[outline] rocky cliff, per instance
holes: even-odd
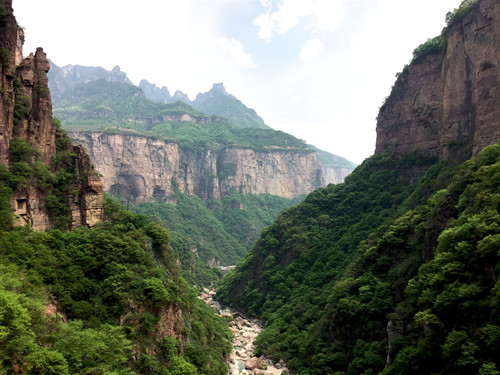
[[[448,18],[449,24],[441,36],[443,46],[417,58],[399,75],[391,94],[381,108],[378,118],[376,153],[389,149],[397,155],[419,149],[450,163],[458,163],[478,154],[485,146],[497,142],[500,137],[500,97],[499,93],[500,57],[500,2],[493,0],[476,1],[465,13],[452,22],[449,13]]]
[[[64,173],[73,170],[71,185],[74,189],[69,189],[54,199],[54,204],[59,203],[66,205],[72,225],[92,225],[102,217],[102,186],[96,173],[92,169],[88,159],[81,148],[72,146],[53,122],[51,97],[48,87],[47,73],[50,67],[45,54],[41,48],[23,59],[22,52],[24,34],[14,18],[11,0],[5,0],[1,2],[0,35],[0,90],[2,97],[0,101],[0,164],[10,169],[15,182],[11,182],[11,187],[14,192],[12,203],[20,224],[29,223],[35,230],[43,230],[53,226],[56,220],[54,212],[50,212],[46,205],[47,197],[54,194],[54,187],[48,184],[48,180],[54,180],[58,171],[64,169]],[[61,157],[55,161],[57,151]],[[62,157],[72,154],[69,158]]]
[[[102,177],[104,190],[138,201],[151,201],[157,199],[168,201],[176,189],[190,195],[196,195],[205,200],[220,198],[220,194],[234,188],[246,194],[270,194],[288,198],[308,193],[320,186],[344,178],[351,170],[347,168],[324,174],[314,152],[309,150],[275,150],[257,151],[252,149],[236,147],[215,151],[208,150],[204,151],[186,150],[180,148],[177,143],[130,134],[112,134],[88,132],[67,132],[75,143],[83,145]]]

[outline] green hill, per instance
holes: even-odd
[[[410,183],[411,171],[428,164],[430,160],[415,154],[396,159],[381,153],[369,158],[348,177],[344,183],[312,192],[300,205],[284,211],[272,225],[263,232],[255,247],[226,279],[217,294],[217,299],[265,321],[265,329],[257,340],[258,352],[268,354],[276,360],[284,358],[292,372],[303,374],[350,373],[419,374],[442,373],[496,373],[500,363],[497,354],[500,347],[499,259],[500,213],[500,143],[484,149],[478,158],[466,162],[458,168],[434,163],[415,186]]]
[[[12,194],[12,185],[19,181],[18,170],[9,171],[1,166],[0,200],[0,373],[11,373],[17,368],[23,368],[23,373],[54,374],[112,373],[122,374],[180,373],[185,374],[219,374],[227,372],[226,359],[231,349],[230,334],[224,321],[218,318],[211,309],[197,298],[197,293],[182,277],[168,232],[144,216],[125,211],[114,201],[107,199],[104,206],[107,219],[92,229],[81,226],[70,231],[54,229],[44,232],[33,232],[29,226],[12,226],[12,209],[9,201]],[[178,238],[175,234],[173,242],[177,248]]]
[[[309,150],[303,142],[288,134],[270,129],[246,128],[241,128],[231,123],[225,118],[207,115],[194,109],[183,102],[176,102],[172,104],[156,103],[146,98],[141,89],[135,86],[122,82],[110,82],[103,80],[99,80],[77,85],[72,91],[66,93],[54,107],[54,113],[65,125],[66,129],[81,129],[104,130],[119,132],[132,131],[148,136],[160,137],[178,142],[181,147],[209,149],[215,150],[226,147],[240,146],[263,150],[269,148],[275,148]]]
[[[202,112],[227,118],[230,121],[240,127],[244,128],[251,127],[249,128],[270,129],[259,115],[254,110],[247,107],[238,99],[232,95],[227,93],[222,83],[214,84],[211,90],[205,93],[200,93],[192,103],[192,107]]]

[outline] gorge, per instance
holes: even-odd
[[[462,1],[461,6],[447,15],[447,26],[440,35],[415,49],[413,61],[400,72],[390,95],[382,106],[378,117],[376,153],[361,164],[342,184],[319,189],[308,195],[302,203],[283,212],[274,223],[263,231],[255,246],[224,280],[216,295],[216,300],[264,321],[265,327],[256,340],[256,352],[276,360],[284,359],[292,373],[305,374],[345,373],[418,374],[447,373],[497,373],[500,364],[494,352],[500,348],[500,329],[498,296],[499,254],[493,239],[497,237],[500,220],[498,186],[500,158],[498,104],[498,33],[500,22],[500,4],[494,0]]]
[[[500,97],[498,90],[500,49],[500,2],[496,0],[465,0],[446,16],[446,26],[440,35],[415,48],[412,61],[402,69],[378,116],[375,154],[357,166],[340,157],[326,153],[286,133],[270,129],[258,115],[218,84],[192,102],[180,90],[174,95],[147,82],[134,87],[118,66],[112,70],[76,65],[54,67],[52,84],[48,61],[42,48],[22,59],[23,30],[14,17],[11,0],[0,1],[0,374],[149,374],[156,375],[289,374],[312,375],[339,374],[465,374],[496,375],[500,374]],[[223,279],[220,267],[238,263]]]

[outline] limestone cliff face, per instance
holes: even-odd
[[[56,153],[56,130],[52,118],[52,104],[48,84],[47,73],[50,66],[45,54],[41,48],[22,60],[23,30],[18,25],[13,13],[12,0],[3,0],[1,4],[5,10],[5,14],[0,20],[0,164],[6,167],[11,167],[9,148],[13,139],[23,142],[31,147],[33,154],[28,162],[40,161],[51,167],[51,172],[55,172],[54,157]],[[75,184],[76,188],[66,193],[65,200],[71,212],[73,225],[93,225],[102,218],[102,187],[97,174],[92,168],[82,149],[68,143],[61,147],[61,151],[73,152],[78,156],[62,167],[74,169]],[[19,183],[13,187],[14,193],[12,204],[20,224],[28,223],[36,230],[48,229],[54,225],[54,219],[45,207],[45,198],[52,193],[51,188],[46,186],[42,188],[37,185],[35,176],[31,176],[24,184]]]
[[[334,182],[327,179],[340,176],[323,176],[314,152],[276,150],[263,152],[242,148],[228,148],[217,152],[209,150],[203,151],[181,150],[176,143],[136,135],[120,134],[108,134],[100,132],[67,132],[76,144],[80,144],[87,150],[93,163],[102,176],[104,190],[137,201],[163,200],[168,202],[176,189],[190,195],[196,195],[205,200],[216,199],[223,193],[234,188],[246,194],[271,194],[288,198],[308,193],[317,188],[323,183]]]
[[[381,152],[389,147],[393,153],[399,154],[419,149],[452,163],[458,163],[476,155],[485,146],[497,142],[500,137],[500,66],[500,2],[493,0],[481,0],[461,20],[450,27],[446,34],[447,46],[445,51],[429,55],[412,63],[398,78],[390,96],[382,107],[378,116],[376,152]]]
[[[351,173],[353,169],[351,168],[334,167],[330,165],[320,165],[321,171],[321,176],[322,180],[321,182],[321,186],[326,186],[330,183],[337,184],[342,183],[347,176]]]

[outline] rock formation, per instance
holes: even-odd
[[[169,200],[177,188],[188,195],[196,195],[205,200],[216,199],[223,193],[234,188],[246,194],[270,194],[288,198],[308,193],[322,185],[342,179],[352,170],[344,167],[325,176],[313,150],[294,150],[286,151],[280,150],[258,151],[246,148],[226,148],[220,151],[198,151],[181,149],[177,143],[130,134],[112,134],[88,132],[67,132],[75,143],[83,145],[97,169],[102,174],[103,190],[137,201]]]
[[[445,49],[415,60],[399,75],[391,94],[378,115],[376,153],[389,149],[397,155],[419,149],[450,163],[458,163],[478,154],[481,149],[490,144],[497,142],[500,137],[500,99],[499,91],[500,59],[500,3],[495,0],[481,0],[457,22],[451,25],[443,34],[447,41]]]
[[[10,155],[9,149],[14,139],[25,144],[32,150],[28,162],[40,161],[49,166],[51,172],[56,172],[55,160],[57,140],[61,141],[60,151],[76,155],[63,166],[74,170],[74,189],[68,190],[62,198],[66,203],[71,214],[72,225],[93,225],[102,218],[102,186],[97,173],[93,171],[88,158],[82,149],[64,141],[64,134],[56,135],[57,129],[53,123],[51,98],[49,92],[47,75],[50,65],[42,49],[38,48],[36,52],[22,59],[22,49],[24,37],[23,29],[19,27],[13,14],[12,0],[5,0],[0,4],[4,11],[0,21],[0,91],[2,97],[0,101],[0,164],[9,168],[13,161]],[[53,187],[41,187],[31,178],[25,183],[18,183],[13,187],[14,193],[12,204],[20,224],[28,223],[36,230],[43,230],[53,226],[55,219],[45,207],[45,198],[53,192]]]

